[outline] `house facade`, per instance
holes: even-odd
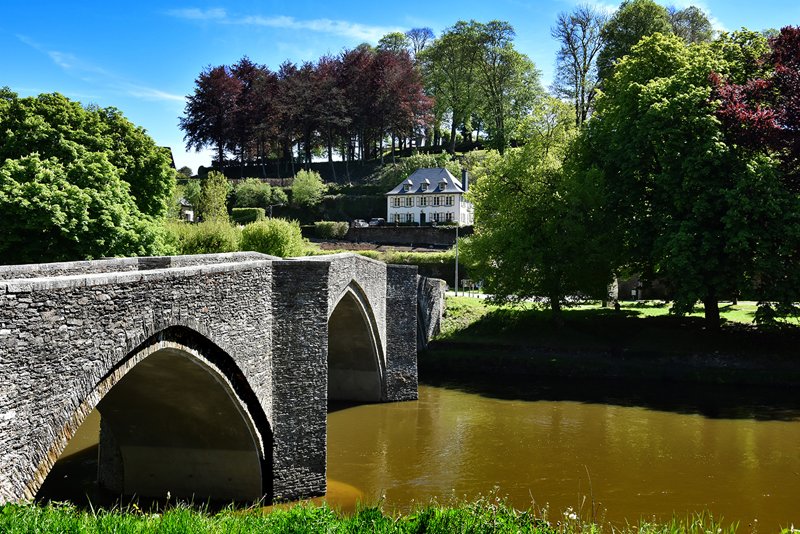
[[[457,179],[445,168],[420,168],[405,180],[387,193],[387,223],[416,223],[420,225],[434,223],[456,223],[461,226],[473,224],[473,205],[465,199],[465,194],[468,189],[468,176],[465,171],[462,175],[463,182]]]

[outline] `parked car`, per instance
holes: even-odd
[[[361,228],[368,227],[369,225],[365,220],[361,219],[354,219],[352,223],[352,227],[355,228]]]
[[[372,218],[369,222],[369,226],[382,226],[386,224],[386,222],[384,218]]]

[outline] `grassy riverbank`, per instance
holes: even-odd
[[[610,526],[584,520],[570,509],[556,518],[548,518],[544,512],[519,511],[507,506],[499,499],[488,499],[448,506],[430,505],[407,515],[390,515],[376,507],[366,507],[349,516],[337,513],[327,506],[301,504],[266,512],[261,509],[227,510],[214,514],[178,506],[161,513],[146,513],[136,509],[127,511],[82,511],[70,506],[6,505],[0,508],[0,532],[11,534],[36,533],[228,533],[432,533],[520,533],[563,534],[600,532],[639,533],[719,533],[736,532],[737,526],[718,522],[706,515],[674,519],[665,523],[643,521],[636,524]]]
[[[555,324],[549,311],[530,305],[516,307],[491,305],[480,299],[468,297],[448,297],[446,315],[441,334],[419,360],[422,374],[443,375],[527,375],[581,378],[660,379],[706,383],[799,385],[800,381],[800,327],[788,324],[782,328],[760,328],[751,323],[756,304],[748,302],[721,307],[724,323],[719,331],[707,331],[699,310],[688,317],[670,316],[668,305],[660,302],[629,303],[617,311],[596,305],[571,308],[564,311],[562,324]]]

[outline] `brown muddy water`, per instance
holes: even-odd
[[[558,520],[567,509],[590,519],[594,501],[595,519],[621,523],[653,518],[661,520],[707,510],[750,531],[749,525],[769,533],[783,526],[800,525],[800,400],[791,392],[663,385],[631,390],[630,385],[563,383],[504,385],[491,386],[462,384],[420,385],[418,402],[330,406],[328,418],[328,503],[345,511],[354,510],[357,501],[382,504],[385,510],[402,512],[435,499],[441,504],[491,494],[507,498],[516,508],[548,507],[550,520]],[[93,494],[98,419],[96,414],[85,424],[46,481],[39,497],[80,500],[80,496]]]

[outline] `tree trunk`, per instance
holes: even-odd
[[[329,128],[328,135],[327,145],[328,151],[328,157],[332,172],[334,182],[338,182],[336,174],[335,166],[332,157],[332,149],[333,137],[331,132]]]
[[[705,318],[705,322],[707,330],[719,330],[720,326],[720,315],[719,304],[716,296],[712,294],[703,299]]]
[[[392,146],[391,144],[392,159],[392,163],[395,164],[396,163],[395,154],[395,136],[394,132],[392,132],[391,136],[391,140]]]
[[[454,155],[455,151],[456,139],[456,124],[455,120],[453,120],[451,126],[451,133],[450,146],[449,151],[451,155]]]
[[[563,326],[564,322],[561,304],[559,296],[549,296],[550,304],[552,315],[553,322],[558,326]]]

